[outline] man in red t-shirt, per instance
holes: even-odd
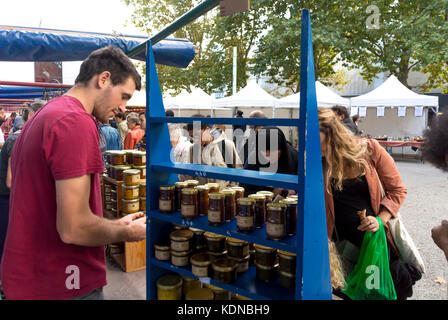
[[[118,48],[108,47],[95,51],[83,62],[74,86],[63,96],[51,100],[26,123],[15,145],[12,155],[12,175],[9,223],[1,267],[1,281],[7,299],[67,299],[83,297],[104,297],[99,293],[106,284],[105,256],[104,245],[109,243],[143,240],[146,236],[146,220],[142,212],[117,220],[103,219],[99,174],[104,172],[99,140],[99,131],[95,119],[105,121],[123,109],[135,90],[141,90],[141,78],[129,58]]]

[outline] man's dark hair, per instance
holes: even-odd
[[[192,131],[193,129],[193,123],[188,123],[187,125],[187,129],[188,131]],[[206,130],[209,126],[209,124],[205,124],[201,123],[201,130]],[[198,114],[196,114],[191,116],[194,118],[205,118],[204,115]]]
[[[360,115],[356,114],[352,117],[352,121],[354,122],[358,121],[359,117],[359,116]]]
[[[91,53],[81,65],[79,74],[75,80],[75,84],[80,83],[86,85],[94,76],[108,70],[111,74],[111,81],[114,86],[125,82],[131,76],[135,82],[136,90],[141,90],[141,78],[134,65],[128,57],[124,54],[122,50],[113,46],[107,46],[107,47],[96,50]]]
[[[346,108],[342,106],[336,105],[332,107],[331,110],[337,114],[339,116],[344,116],[344,120],[345,119],[349,118],[349,114],[347,108]]]
[[[170,109],[166,110],[166,117],[174,117],[174,111]]]
[[[138,115],[140,115],[138,116],[145,115],[145,111],[141,111],[141,113],[140,111]]]
[[[236,112],[236,116],[238,117],[242,117],[243,115],[243,111],[239,110]]]
[[[16,117],[17,116],[16,112],[12,112],[10,116],[12,117]]]
[[[118,112],[116,115],[116,117],[121,118],[119,119],[125,120],[126,118],[126,114],[123,112]]]
[[[436,167],[444,171],[448,171],[448,166],[446,161],[448,154],[448,114],[445,114],[434,121],[429,129],[425,130],[424,135],[425,140],[422,145],[422,152],[423,158],[432,164]]]

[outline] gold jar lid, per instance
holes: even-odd
[[[170,190],[168,191],[174,190],[174,186],[170,185],[161,185],[159,188],[159,190]]]
[[[127,169],[129,170],[124,170],[123,173],[123,175],[140,175],[140,171],[135,169]]]
[[[175,182],[175,186],[178,187],[186,187],[189,185],[184,181],[177,181],[179,182]]]
[[[140,170],[143,169],[147,168],[146,167],[146,165],[142,165],[140,166],[133,165],[132,168]]]
[[[115,169],[122,170],[130,170],[132,167],[128,165],[115,165],[117,166],[111,166]]]
[[[158,288],[162,290],[169,290],[176,289],[182,286],[183,282],[182,278],[178,275],[166,275],[159,278],[156,283]]]
[[[129,149],[131,150],[122,150],[127,153],[125,154],[132,154],[137,151],[139,150]]]
[[[178,251],[170,250],[170,254],[173,256],[179,257],[183,257],[187,256],[191,254],[192,250],[186,251]]]
[[[199,185],[195,187],[194,188],[194,189],[199,190],[204,190],[208,191],[210,188],[206,185]]]
[[[207,266],[211,264],[211,260],[209,254],[205,253],[195,253],[190,259],[191,264],[193,264],[199,266]]]
[[[250,194],[252,195],[248,195],[248,199],[249,198],[257,200],[265,200],[266,198],[266,196],[262,194]]]
[[[227,243],[233,246],[244,246],[249,244],[249,242],[233,238],[227,238]]]
[[[189,228],[188,226],[182,225],[178,225],[173,223],[173,225],[172,223],[174,229],[177,230],[184,230]]]
[[[140,199],[134,199],[130,200],[122,199],[122,202],[125,203],[133,203],[137,202],[138,204],[139,200]]]
[[[187,180],[185,181],[188,185],[195,186],[199,185],[199,181],[197,180]]]
[[[234,261],[227,258],[218,258],[212,262],[212,267],[214,271],[223,272],[230,272],[234,271],[237,267],[237,265]]]
[[[126,185],[122,185],[122,188],[125,189],[138,189],[139,187],[139,185],[131,186]],[[116,191],[115,192],[116,194]]]
[[[224,250],[226,251],[215,253],[217,252],[212,252],[208,251],[205,253],[209,254],[210,257],[214,257],[215,258],[211,260],[213,260],[217,258],[218,257],[225,257],[227,253],[227,250]]]
[[[193,232],[187,229],[179,229],[181,230],[177,230],[170,233],[170,239],[174,241],[186,241],[190,240],[193,236],[194,235]]]
[[[250,258],[250,254],[248,255],[247,256],[243,258],[239,258],[228,256],[227,258],[237,263],[239,263],[248,262]]]
[[[168,251],[170,250],[170,245],[165,243],[156,243],[158,244],[154,244],[154,248],[157,250]]]
[[[195,228],[191,228],[190,226],[189,230],[193,232],[194,234],[198,235],[202,235],[206,232],[205,231],[200,229]]]
[[[297,194],[295,195],[289,195],[288,198],[295,199],[297,200],[298,199],[298,195]]]
[[[236,194],[236,190],[230,189],[224,189],[219,192],[225,195],[234,195]]]
[[[125,155],[126,153],[126,151],[120,150],[111,150],[107,151],[108,154],[115,155]]]
[[[219,241],[226,238],[225,236],[209,232],[205,232],[204,235],[205,236],[207,240],[214,241]]]
[[[272,266],[266,266],[259,264],[256,262],[255,263],[256,267],[257,267],[263,270],[270,270],[278,268],[279,264],[278,263]]]
[[[296,254],[285,251],[278,250],[278,255],[288,260],[295,260],[296,258]]]
[[[274,196],[274,193],[269,191],[260,191],[258,192],[257,193],[257,194],[261,194],[266,196],[267,198],[271,198],[271,200]]]
[[[184,283],[189,283],[197,281],[199,281],[195,279],[195,278],[184,275],[181,275],[182,278]]]
[[[137,150],[133,151],[133,154],[139,156],[145,156],[146,154],[146,152],[144,151]]]
[[[205,288],[196,288],[191,290],[186,294],[185,299],[188,300],[213,300],[214,298],[214,293],[211,289]]]
[[[280,204],[291,205],[297,205],[298,201],[297,199],[285,198],[287,199],[283,199],[279,201]]]
[[[198,190],[197,192],[197,189],[191,188],[183,188],[182,190],[182,194],[188,195],[192,195],[197,194]]]
[[[244,192],[245,190],[245,188],[244,187],[237,186],[229,188],[236,191],[240,191]]]
[[[288,205],[281,203],[268,203],[267,208],[269,210],[279,211],[283,211],[286,207]]]
[[[258,244],[254,244],[254,246],[255,250],[260,252],[269,253],[276,251],[276,249],[274,248],[263,246]]]
[[[207,183],[206,185],[210,188],[220,188],[220,184],[218,183]]]
[[[222,193],[220,192],[217,192],[213,193],[209,193],[209,199],[215,199],[220,200],[218,199],[222,199],[226,196]]]
[[[240,198],[237,200],[238,204],[243,205],[253,205],[255,203],[255,199],[249,198]]]

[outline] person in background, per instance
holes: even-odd
[[[15,121],[12,134],[10,134],[1,151],[0,152],[0,263],[2,256],[4,243],[8,224],[9,208],[9,199],[11,183],[11,163],[10,161],[14,145],[26,121],[28,121],[46,102],[37,100],[28,106],[23,117],[17,117],[19,121]]]
[[[121,150],[122,148],[122,144],[120,135],[117,129],[113,128],[109,125],[109,120],[108,120],[104,122],[100,122],[100,130],[104,137],[105,138],[106,150]]]
[[[145,131],[141,129],[140,123],[140,119],[138,114],[134,112],[131,112],[127,117],[127,125],[130,131],[129,132],[126,136],[125,138],[124,145],[124,149],[129,150],[130,150],[134,149],[137,143],[137,142],[141,140],[145,134]]]
[[[448,172],[448,114],[444,114],[434,121],[430,128],[426,130],[423,135],[424,137],[424,141],[422,145],[422,154],[424,159],[436,167],[444,172]],[[440,225],[432,228],[431,233],[434,242],[444,253],[448,262],[448,220],[443,220]]]
[[[146,151],[146,120],[146,116],[144,111],[143,111],[139,113],[139,117],[141,125],[141,128],[145,133],[141,140],[136,144],[135,149],[138,150],[142,151]]]
[[[228,168],[237,168],[241,169],[242,165],[241,161],[237,153],[235,145],[233,141],[227,138],[225,131],[225,125],[214,125],[210,133],[213,138],[212,145],[216,145],[221,153],[222,156]]]
[[[141,78],[131,60],[119,48],[108,46],[92,52],[82,64],[74,85],[63,95],[52,99],[28,121],[16,141],[11,158],[12,175],[10,201],[10,217],[1,265],[1,279],[6,298],[11,300],[104,299],[102,288],[106,283],[105,244],[146,239],[146,219],[143,212],[127,215],[121,219],[113,220],[103,218],[100,175],[104,170],[100,149],[99,130],[95,120],[105,121],[124,108],[136,89],[141,90]]]
[[[253,148],[249,159],[254,159],[254,162],[245,162],[244,169],[258,171],[263,171],[267,173],[278,173],[296,175],[298,174],[298,151],[288,143],[284,134],[280,128],[267,126],[257,129],[256,138],[257,149]],[[252,194],[262,190],[274,192],[274,196],[280,195],[285,198],[289,195],[295,194],[295,190],[290,190],[275,188],[268,186],[258,186],[242,184],[246,191],[246,194]]]
[[[0,107],[0,128],[1,126],[4,122],[5,122],[6,118],[5,112],[3,108],[4,107]]]
[[[355,125],[358,129],[359,135],[363,135],[364,134],[364,130],[360,130],[359,128],[359,124],[361,121],[359,114],[355,114],[354,116],[353,114],[352,120]]]
[[[347,108],[346,108],[342,106],[336,105],[331,108],[331,109],[336,115],[341,122],[351,131],[352,131],[354,135],[359,136],[361,133],[358,128],[350,117]]]
[[[255,150],[256,146],[256,134],[258,130],[263,127],[261,126],[249,125],[247,130],[245,132],[244,139],[240,141],[237,140],[235,145],[239,156],[244,166],[248,161],[249,155]],[[263,111],[259,110],[254,110],[249,114],[249,118],[267,118]],[[251,164],[256,164],[252,158]]]
[[[365,232],[376,233],[379,229],[379,223],[376,217],[380,218],[385,229],[386,237],[388,241],[389,265],[398,300],[405,300],[412,295],[412,287],[417,280],[421,279],[422,273],[414,265],[400,261],[400,254],[394,242],[387,223],[392,218],[397,216],[399,210],[405,199],[407,192],[394,161],[384,148],[374,139],[365,139],[357,137],[342,123],[333,111],[323,108],[318,108],[318,116],[319,122],[323,169],[324,191],[325,196],[327,223],[327,232],[329,240],[338,241],[347,240],[360,250]],[[366,210],[366,217],[362,220],[356,212]],[[384,189],[386,195],[382,198],[380,182]]]
[[[12,112],[14,113],[11,113],[10,117],[7,118],[5,122],[1,125],[1,129],[4,134],[9,134],[13,126],[13,122],[17,115],[16,112]]]
[[[114,118],[117,124],[117,129],[120,135],[122,143],[123,146],[124,144],[125,138],[126,136],[129,132],[130,131],[127,125],[126,119],[126,115],[125,113],[120,111],[120,112],[117,113]]]

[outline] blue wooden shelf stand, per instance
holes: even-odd
[[[147,84],[146,95],[147,101],[146,112],[148,125],[146,133],[147,155],[147,299],[157,299],[156,281],[162,275],[173,272],[196,278],[191,271],[191,267],[181,268],[155,259],[153,245],[162,237],[166,237],[170,231],[173,223],[192,227],[295,253],[297,257],[296,279],[296,290],[287,290],[277,283],[267,284],[257,280],[254,268],[239,276],[236,282],[231,284],[220,284],[209,278],[201,280],[253,299],[310,300],[326,300],[332,298],[326,223],[320,141],[315,84],[315,78],[310,15],[308,10],[303,10],[302,15],[300,98],[300,119],[245,119],[223,118],[184,118],[166,117],[152,48],[150,40],[146,42],[146,74]],[[268,240],[264,227],[249,234],[238,232],[234,221],[218,227],[208,225],[206,217],[199,217],[191,221],[183,220],[179,212],[171,214],[163,214],[158,211],[159,186],[163,184],[173,184],[177,179],[177,174],[183,174],[241,182],[257,185],[278,187],[297,190],[299,200],[297,226],[297,234],[282,241]],[[171,146],[168,123],[193,123],[193,121],[214,124],[249,124],[299,127],[299,147],[298,176],[281,174],[263,175],[254,171],[222,168],[191,164],[173,163],[170,159]]]

